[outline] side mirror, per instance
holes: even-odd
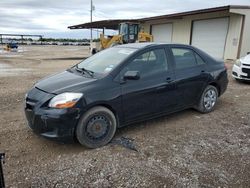
[[[247,56],[248,54],[249,56],[250,52],[247,52]]]
[[[139,71],[127,71],[124,76],[124,80],[139,80],[140,78],[140,76]]]

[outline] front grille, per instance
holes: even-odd
[[[243,76],[242,74],[241,78],[245,78],[250,79],[250,77],[248,76]]]
[[[44,92],[37,88],[32,88],[28,93],[26,98],[25,101],[25,109],[33,111],[38,102],[44,99],[47,95],[48,94]]]
[[[34,110],[32,109],[34,108],[37,101],[35,100],[33,100],[27,97],[25,102],[26,106],[26,109]]]
[[[250,78],[250,69],[244,68],[242,68],[242,72],[247,74],[247,76],[245,77]]]
[[[250,74],[250,69],[246,68],[242,68],[242,72],[249,74]]]

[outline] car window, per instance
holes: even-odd
[[[155,49],[157,50],[152,50],[142,54],[138,56],[130,63],[123,69],[122,74],[123,74],[127,71],[139,71],[141,78],[147,77],[150,76],[161,73],[162,72],[166,72],[168,69],[168,64],[166,54],[164,49]]]
[[[193,50],[188,49],[184,48],[172,48],[172,52],[175,60],[176,68],[177,69],[182,69],[196,66],[197,65],[196,60],[195,54],[194,54]]]
[[[198,65],[200,65],[205,64],[204,60],[196,53],[195,54],[196,60]]]
[[[153,61],[156,60],[155,52],[151,51],[149,52],[148,52],[138,56],[139,57],[136,57],[134,61],[145,61],[143,62],[147,61],[145,62],[149,61]]]

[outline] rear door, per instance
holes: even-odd
[[[175,67],[176,83],[178,94],[178,105],[181,106],[189,106],[194,104],[198,101],[200,96],[206,85],[208,79],[208,75],[206,72],[206,64],[204,60],[202,59],[200,55],[199,55],[190,48],[180,47],[172,47],[171,49],[173,60],[175,63]]]
[[[154,48],[154,49],[145,51],[139,54],[130,62],[126,65],[120,73],[121,77],[128,71],[138,71],[140,74],[140,80],[127,80],[121,85],[122,93],[122,100],[124,116],[125,121],[128,122],[142,118],[145,116],[151,116],[157,114],[163,113],[167,111],[172,110],[175,106],[176,102],[175,98],[176,94],[176,89],[174,81],[174,75],[172,67],[170,63],[167,58],[166,52],[164,48]]]

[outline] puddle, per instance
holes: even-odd
[[[111,144],[115,145],[119,145],[131,150],[139,152],[138,151],[138,149],[137,151],[136,146],[134,142],[134,139],[129,138],[125,137],[120,137],[122,138],[113,139],[111,142]]]
[[[23,68],[13,68],[11,65],[0,63],[0,77],[12,76],[16,76],[20,75],[24,73],[28,73],[32,70],[31,69]]]

